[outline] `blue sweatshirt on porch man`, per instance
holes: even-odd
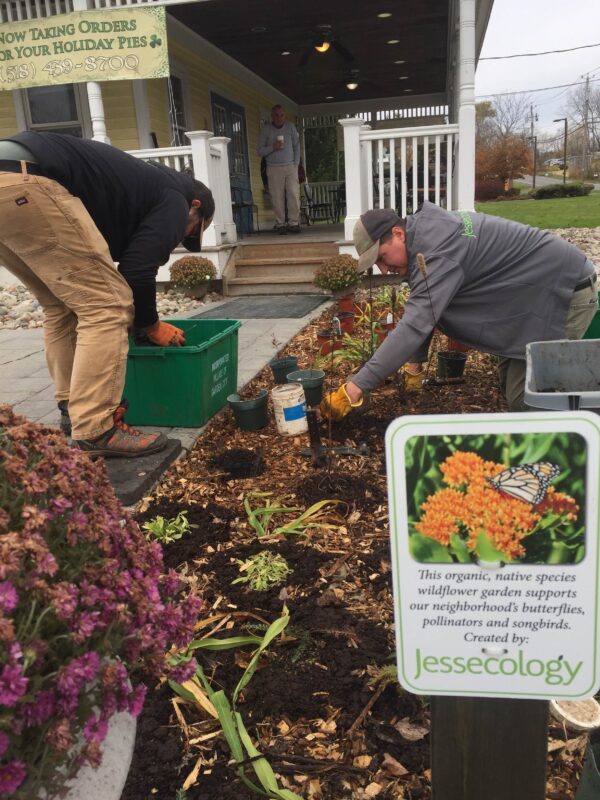
[[[113,260],[118,263],[118,269],[132,289],[135,309],[135,326],[142,327],[153,324],[158,318],[156,307],[156,275],[159,267],[167,261],[172,251],[183,239],[191,203],[195,196],[192,177],[161,165],[149,164],[110,145],[62,134],[24,132],[7,138],[20,143],[30,151],[46,177],[55,180],[81,201],[108,245]]]

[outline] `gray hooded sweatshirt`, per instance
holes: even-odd
[[[594,266],[578,248],[553,234],[498,217],[470,212],[449,212],[426,200],[418,212],[406,219],[406,237],[410,294],[402,319],[371,358],[351,380],[364,391],[373,389],[406,362],[427,360],[429,342],[435,327],[474,349],[511,358],[525,358],[525,345],[530,342],[564,338],[567,313],[575,285],[594,272]],[[426,260],[426,279],[420,272],[415,258],[421,252]]]

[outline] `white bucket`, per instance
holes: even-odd
[[[279,433],[285,435],[295,435],[307,432],[306,402],[303,387],[294,383],[289,383],[276,386],[271,390],[276,424]]]

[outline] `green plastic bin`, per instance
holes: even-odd
[[[199,427],[226,404],[228,396],[237,390],[238,332],[241,322],[234,320],[169,320],[183,330],[187,339],[184,347],[163,347],[137,345],[130,338],[124,396],[129,402],[126,421],[130,424],[181,427]]]
[[[600,310],[596,312],[596,313],[583,337],[585,339],[600,339]]]

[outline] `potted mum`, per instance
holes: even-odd
[[[323,261],[321,265],[316,269],[313,280],[314,284],[319,288],[333,294],[338,300],[338,310],[343,311],[353,312],[353,289],[360,283],[361,275],[358,271],[358,261],[347,254],[340,254]]]
[[[24,800],[60,797],[64,786],[84,764],[99,766],[109,721],[117,711],[139,715],[146,694],[140,675],[167,676],[176,681],[186,680],[195,669],[195,661],[170,668],[166,655],[172,646],[184,647],[192,640],[201,602],[197,597],[179,595],[180,581],[172,570],[164,575],[161,545],[148,542],[114,495],[103,464],[68,446],[60,433],[15,416],[9,406],[0,406],[0,797]]]
[[[170,276],[173,286],[184,290],[187,296],[196,299],[201,299],[206,295],[210,281],[216,279],[216,270],[213,262],[204,257],[191,255],[187,255],[174,262],[170,267]]]

